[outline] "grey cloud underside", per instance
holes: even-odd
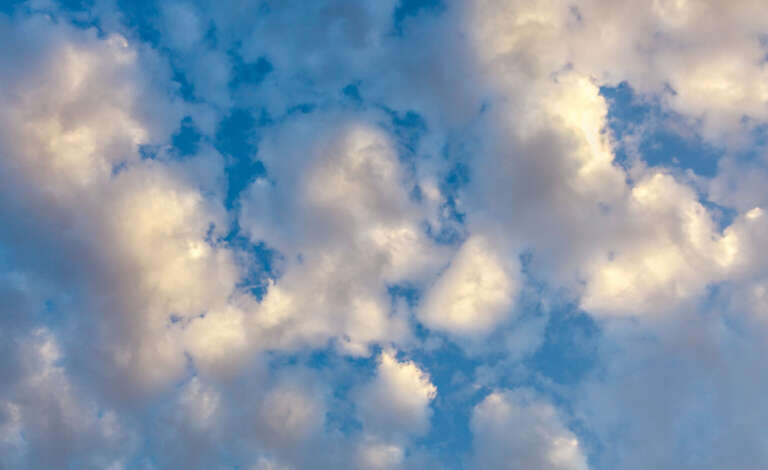
[[[564,470],[609,469],[762,469],[768,466],[764,366],[768,296],[765,160],[767,6],[762,2],[484,0],[435,2],[408,10],[409,2],[327,0],[319,2],[241,1],[227,3],[175,1],[133,10],[120,2],[96,1],[74,11],[45,1],[20,4],[0,22],[0,241],[0,468],[166,469],[449,468]],[[681,125],[722,154],[711,177],[675,165],[649,165],[640,152],[620,163],[618,148],[635,148],[645,122],[621,140],[610,132],[609,103],[600,87],[631,86],[635,99],[662,109],[661,119]],[[580,311],[596,329],[591,341],[594,365],[572,382],[557,381],[535,366],[562,312]],[[227,124],[240,114],[250,116],[240,147],[221,145]],[[181,152],[172,144],[183,121],[200,136],[190,152]],[[260,249],[271,256],[269,269],[258,268]]]

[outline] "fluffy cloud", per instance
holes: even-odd
[[[96,333],[95,338],[115,335],[114,327],[125,328],[122,341],[103,345],[114,366],[130,369],[149,359],[139,357],[152,351],[154,367],[134,369],[138,383],[169,379],[165,369],[157,376],[153,370],[162,363],[172,368],[183,367],[183,356],[175,357],[165,332],[158,330],[158,315],[175,308],[187,309],[200,300],[175,298],[181,288],[187,298],[188,282],[177,275],[195,263],[204,271],[207,256],[200,244],[212,219],[194,212],[206,203],[184,180],[183,174],[164,170],[163,165],[141,161],[138,147],[162,135],[164,125],[157,125],[156,118],[178,116],[172,101],[164,107],[152,101],[164,95],[139,73],[138,51],[119,36],[98,39],[93,31],[78,31],[37,16],[5,29],[10,43],[21,43],[28,51],[23,67],[37,67],[29,73],[56,77],[53,81],[24,80],[21,75],[4,90],[4,147],[3,172],[4,214],[19,222],[3,231],[3,243],[15,247],[11,255],[19,268],[72,294],[81,302],[79,308],[88,313],[71,320]],[[196,249],[203,250],[199,265],[189,254]],[[39,237],[20,242],[25,233],[40,233]],[[154,316],[154,327],[141,320]],[[57,45],[54,51],[44,47],[49,42]],[[148,188],[146,192],[135,191],[139,186]],[[148,340],[147,331],[159,341]],[[148,348],[136,347],[142,341]]]
[[[502,225],[505,235],[534,254],[532,267],[540,275],[579,292],[582,307],[595,314],[650,314],[676,307],[678,303],[702,295],[707,286],[732,274],[740,252],[745,249],[732,229],[722,233],[694,190],[682,179],[637,164],[626,169],[613,161],[617,144],[607,132],[607,105],[599,90],[600,80],[608,80],[602,70],[614,64],[596,63],[571,45],[596,26],[585,12],[589,6],[571,8],[558,2],[531,4],[478,2],[469,7],[478,60],[489,70],[488,86],[503,97],[480,134],[488,143],[474,167],[475,183],[471,185],[466,204],[470,212],[478,212],[474,222],[478,227]],[[634,77],[628,74],[619,78],[635,85]],[[718,132],[741,133],[723,126]],[[523,79],[529,85],[524,89],[518,85]],[[609,16],[606,21],[623,21]]]
[[[528,468],[546,470],[564,469],[573,470],[586,470],[588,467],[577,437],[563,424],[556,409],[527,390],[495,392],[487,396],[473,411],[471,425],[474,434],[475,444],[472,468],[501,469]]]
[[[676,307],[682,300],[700,295],[709,283],[722,279],[739,256],[742,243],[732,229],[722,236],[718,233],[710,216],[689,188],[676,182],[671,176],[657,173],[640,181],[633,187],[627,216],[651,229],[639,228],[622,237],[617,245],[608,245],[610,257],[596,263],[582,301],[583,308],[595,313],[660,312]],[[632,241],[634,234],[640,235]]]
[[[466,240],[449,266],[428,293],[421,317],[423,322],[428,326],[459,334],[469,334],[488,331],[507,316],[510,312],[518,286],[516,263],[510,262],[494,253],[488,241],[479,236],[473,236]],[[514,264],[509,269],[507,264]]]
[[[279,250],[286,258],[284,274],[268,291],[258,310],[259,328],[274,331],[270,340],[283,347],[306,343],[319,345],[334,337],[342,338],[342,346],[351,353],[364,353],[371,342],[406,339],[407,319],[391,311],[387,285],[408,281],[419,281],[436,268],[441,250],[427,238],[422,227],[425,208],[409,199],[405,172],[401,168],[395,149],[387,135],[373,127],[352,123],[332,124],[302,120],[291,124],[273,140],[265,143],[263,153],[272,180],[257,180],[244,196],[241,223],[256,241],[262,241]],[[314,312],[310,317],[305,314],[308,309]],[[306,169],[296,173],[297,166]]]
[[[608,3],[599,0],[580,2],[575,5],[567,1],[523,2],[488,1],[468,2],[465,7],[472,22],[471,30],[483,47],[481,55],[493,54],[508,74],[544,74],[571,68],[608,84],[626,81],[642,92],[659,96],[671,109],[699,122],[702,133],[709,138],[730,137],[739,142],[744,130],[752,127],[750,120],[764,121],[766,95],[760,84],[765,73],[763,33],[765,29],[765,5],[758,1],[746,1],[731,9],[720,2],[656,1],[644,5],[631,2]]]
[[[430,382],[429,376],[411,361],[399,362],[393,352],[385,352],[380,355],[376,378],[358,391],[357,407],[360,417],[367,432],[385,438],[397,438],[402,435],[423,433],[428,428],[430,414],[429,404],[435,397],[438,389]]]
[[[414,363],[410,361],[398,361],[394,351],[385,351],[379,356],[376,377],[355,391],[357,414],[362,423],[364,435],[359,445],[355,459],[360,468],[375,470],[402,468],[405,460],[408,437],[422,435],[429,429],[431,415],[430,402],[436,397],[437,389],[431,382],[429,376]]]

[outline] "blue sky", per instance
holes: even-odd
[[[323,469],[756,470],[767,466],[763,358],[768,334],[768,266],[761,255],[768,246],[765,133],[768,122],[767,6],[756,0],[729,6],[717,1],[692,2],[445,0],[192,1],[32,0],[3,3],[0,11],[0,167],[0,463],[8,469]]]

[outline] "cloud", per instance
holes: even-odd
[[[474,443],[473,468],[496,469],[531,468],[544,470],[565,469],[581,470],[589,468],[576,436],[563,424],[556,409],[548,403],[537,397],[529,390],[521,390],[493,392],[474,408],[471,421]]]
[[[582,299],[582,306],[588,311],[597,313],[646,312],[661,312],[675,307],[682,301],[702,294],[706,286],[723,278],[739,256],[741,249],[739,238],[731,231],[719,235],[710,216],[689,188],[676,182],[671,176],[658,173],[637,182],[633,188],[628,210],[630,219],[646,224],[651,230],[638,229],[635,233],[644,234],[633,241],[630,234],[620,238],[622,245],[616,245],[607,259],[597,262]]]
[[[523,2],[480,1],[467,3],[464,8],[472,24],[471,32],[484,47],[481,54],[494,56],[499,64],[507,63],[511,73],[547,73],[570,68],[607,83],[628,82],[643,93],[659,96],[673,110],[700,122],[700,130],[706,137],[737,142],[752,125],[741,120],[744,115],[761,122],[766,118],[762,104],[766,98],[761,88],[765,50],[760,37],[765,28],[765,5],[758,1],[743,2],[736,8],[727,8],[719,2],[656,2],[651,4],[613,3],[596,0],[573,5],[564,1],[527,3]]]
[[[371,469],[384,469],[399,468],[404,458],[404,454],[403,449],[395,445],[381,444],[374,443],[363,447],[360,454],[358,464],[360,468]]]
[[[269,340],[281,348],[305,344],[320,345],[335,337],[342,339],[341,346],[351,353],[363,354],[374,341],[402,340],[408,336],[406,319],[390,311],[388,285],[406,281],[419,282],[438,266],[442,250],[427,238],[422,228],[426,208],[408,198],[408,182],[389,136],[374,126],[344,121],[346,116],[339,115],[340,123],[302,119],[288,124],[263,146],[262,155],[270,171],[270,180],[256,180],[243,198],[241,223],[255,241],[262,241],[279,250],[286,258],[283,276],[270,288],[258,309],[258,328],[273,331]],[[308,310],[315,312],[310,317],[304,313]]]
[[[508,261],[500,261],[487,240],[480,236],[473,236],[466,240],[449,267],[445,270],[427,295],[421,315],[422,321],[428,326],[458,334],[469,334],[488,331],[509,315],[518,286],[516,266]]]
[[[705,303],[680,311],[665,321],[633,327],[624,323],[613,325],[609,344],[604,353],[605,372],[584,384],[578,407],[583,413],[583,422],[589,422],[597,437],[605,446],[594,461],[597,468],[615,466],[630,469],[652,466],[663,468],[720,468],[724,465],[734,465],[744,469],[760,468],[765,458],[762,437],[750,431],[765,419],[766,411],[758,398],[766,378],[755,358],[761,357],[764,346],[763,302],[759,285],[733,289],[729,286]],[[640,453],[629,443],[644,441],[644,450]]]
[[[428,429],[431,412],[429,406],[437,393],[437,389],[430,381],[429,376],[411,361],[397,361],[394,352],[385,352],[380,355],[375,379],[358,390],[356,403],[365,431],[375,436],[397,440],[408,434],[422,434]]]
[[[414,459],[414,450],[408,448],[409,439],[415,436],[422,436],[428,432],[432,413],[430,405],[437,395],[437,389],[431,382],[429,376],[412,361],[398,361],[395,351],[385,351],[379,354],[375,378],[353,390],[353,398],[356,409],[356,414],[362,425],[362,434],[352,458],[356,466],[365,469],[393,469],[419,467],[418,458]]]
[[[184,2],[176,2],[163,5],[162,17],[164,22],[163,32],[166,32],[165,37],[171,47],[185,53],[193,52],[192,48],[200,44],[203,39],[206,32],[204,20],[194,5]]]
[[[16,334],[9,339],[11,358],[20,362],[20,374],[4,385],[0,402],[0,448],[2,452],[0,463],[9,468],[44,468],[57,465],[61,462],[78,461],[83,468],[106,468],[124,465],[136,447],[137,437],[116,411],[99,407],[91,398],[88,390],[82,390],[71,379],[64,368],[57,364],[62,354],[54,338],[49,331],[39,328],[24,334]]]
[[[130,369],[143,361],[139,356],[153,350],[153,365],[165,364],[170,368],[183,368],[183,356],[174,357],[173,347],[159,325],[167,319],[157,310],[197,307],[208,299],[188,297],[189,280],[179,276],[179,270],[206,271],[206,260],[218,257],[203,247],[205,233],[213,219],[197,213],[206,203],[184,180],[184,170],[174,174],[159,163],[139,159],[139,147],[163,135],[163,126],[155,119],[177,115],[176,105],[168,99],[166,108],[154,100],[165,95],[162,89],[151,86],[138,71],[142,64],[137,51],[118,35],[99,39],[93,31],[82,31],[50,22],[38,15],[4,30],[15,42],[24,43],[29,59],[21,63],[22,68],[36,66],[40,75],[56,77],[46,83],[22,78],[10,82],[3,95],[5,131],[16,135],[5,140],[3,166],[3,213],[19,222],[2,231],[3,245],[15,247],[10,253],[18,269],[71,294],[84,315],[71,318],[72,323],[84,325],[83,333],[91,330],[97,350],[98,339],[114,338],[114,328],[123,328],[122,341],[103,345],[101,357],[112,357],[112,365]],[[137,383],[168,380],[166,370],[157,375],[149,366],[135,376]],[[154,327],[141,321],[154,316]],[[49,42],[57,46],[54,52],[45,47]],[[196,250],[201,253],[196,262],[191,254]],[[139,186],[148,188],[146,192],[134,192]],[[184,299],[174,298],[182,288]]]

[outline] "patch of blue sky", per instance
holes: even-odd
[[[22,11],[26,12],[41,9],[45,9],[45,4],[36,5],[28,3],[28,0],[5,0],[0,3],[0,12],[9,15],[17,11]],[[80,12],[92,7],[92,0],[60,0],[54,3],[63,10],[71,12]]]
[[[185,117],[182,121],[179,129],[172,137],[172,145],[181,157],[195,154],[197,152],[202,136],[201,134],[190,117]]]
[[[768,148],[768,125],[762,124],[754,125],[749,118],[744,117],[741,124],[750,125],[751,129],[749,133],[750,146],[744,149],[742,149],[738,156],[740,159],[745,160],[754,161],[764,157]]]
[[[235,108],[220,123],[216,133],[214,145],[218,151],[227,157],[228,161],[227,169],[228,185],[228,191],[225,204],[228,209],[233,209],[239,195],[246,188],[257,178],[267,175],[267,168],[257,158],[259,137],[258,128],[270,123],[270,118],[264,114],[258,117],[248,109]]]
[[[600,93],[609,102],[608,125],[617,141],[616,158],[620,164],[627,165],[633,156],[639,156],[648,166],[659,166],[689,170],[700,176],[711,177],[716,174],[718,161],[725,151],[706,142],[687,125],[682,118],[669,111],[663,109],[657,101],[638,95],[627,82],[623,82],[614,87],[601,87]]]
[[[160,9],[163,3],[156,0],[117,0],[118,7],[122,16],[121,19],[129,30],[137,35],[139,39],[155,47],[161,47],[161,40],[164,35],[160,21],[161,16]]]
[[[464,163],[457,160],[439,182],[439,188],[444,199],[439,212],[440,225],[436,227],[430,226],[426,228],[427,235],[437,243],[449,245],[454,245],[462,242],[467,237],[465,222],[466,216],[459,205],[460,192],[468,184],[470,176],[469,167]]]
[[[214,147],[227,159],[226,173],[227,177],[227,194],[225,200],[225,207],[229,210],[234,209],[240,193],[246,188],[257,178],[265,176],[267,170],[261,161],[257,159],[259,134],[258,128],[270,122],[268,118],[264,117],[256,118],[250,110],[235,108],[219,123],[213,142]],[[205,139],[191,118],[186,116],[181,122],[178,130],[172,137],[172,145],[178,157],[184,157],[195,154],[199,147],[200,142]]]
[[[241,255],[239,261],[243,268],[244,274],[235,287],[246,290],[260,300],[264,297],[270,284],[281,277],[284,258],[281,253],[271,248],[263,242],[253,242],[243,234],[235,221],[235,225],[222,241],[226,245],[237,249]]]
[[[444,7],[443,0],[400,0],[394,12],[394,29],[397,34],[403,34],[403,23],[409,18],[426,12],[435,13],[435,14],[441,12]]]
[[[53,297],[46,300],[40,307],[37,312],[35,319],[44,325],[50,328],[60,330],[66,326],[72,311],[77,308],[75,300],[70,292],[60,292]]]
[[[273,64],[265,57],[260,57],[252,62],[246,62],[236,50],[232,50],[229,54],[233,64],[233,75],[229,85],[232,90],[245,86],[255,86],[261,83],[273,70]]]
[[[8,0],[0,3],[0,13],[7,15],[13,14],[14,10],[24,3],[24,0]]]
[[[421,158],[429,158],[429,155],[424,155],[420,150],[420,144],[424,135],[429,131],[426,121],[421,115],[413,111],[398,112],[382,105],[381,109],[389,116],[390,121],[381,123],[381,127],[392,134],[398,151],[398,159],[401,166],[406,172],[408,178],[413,179],[416,173],[417,160]],[[422,199],[421,190],[415,182],[409,196],[419,203]]]
[[[421,297],[421,291],[415,286],[409,283],[399,283],[388,286],[388,292],[390,296],[392,306],[395,307],[400,301],[404,302],[407,307],[414,308],[418,303]]]
[[[428,130],[427,124],[423,116],[413,111],[398,112],[387,108],[383,108],[391,117],[391,123],[395,135],[402,149],[401,154],[401,160],[414,156],[418,150],[420,140]]]
[[[362,103],[362,98],[359,87],[360,83],[358,80],[345,86],[342,90],[342,95],[349,100],[356,104]]]
[[[194,102],[198,101],[195,92],[195,88],[191,81],[187,77],[184,73],[181,68],[171,65],[173,77],[173,80],[176,86],[176,91],[182,99],[188,102]]]
[[[526,364],[529,368],[551,379],[556,383],[564,385],[572,385],[581,381],[598,366],[598,349],[600,342],[600,329],[593,319],[572,305],[566,305],[560,308],[554,309],[550,314],[544,336],[544,340],[537,352],[527,359]]]

